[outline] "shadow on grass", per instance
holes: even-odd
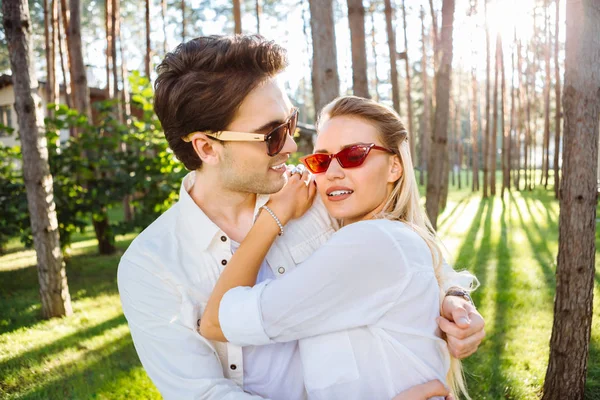
[[[547,232],[544,232],[535,221],[535,219],[526,200],[525,201],[527,211],[531,217],[530,223],[538,233],[539,239],[535,239],[531,231],[526,224],[521,210],[513,194],[509,193],[511,203],[513,204],[517,214],[523,231],[526,235],[529,242],[532,248],[532,252],[536,260],[541,268],[546,286],[546,292],[550,299],[552,299],[554,295],[555,281],[555,274],[552,268],[550,268],[554,261],[554,256],[549,249],[545,240],[547,236]]]
[[[453,208],[452,211],[441,220],[440,220],[438,224],[438,228],[445,226],[452,218],[456,219],[462,215],[472,196],[471,194],[466,194],[468,195],[463,196]]]
[[[600,400],[600,342],[592,336],[590,344],[586,385],[585,396],[584,394],[585,399],[589,399]]]
[[[9,359],[0,363],[0,371],[4,371],[4,375],[7,370],[24,369],[28,369],[42,362],[47,358],[52,358],[54,355],[72,347],[78,348],[82,348],[81,342],[92,337],[102,335],[105,331],[117,327],[126,323],[125,316],[121,314],[99,324],[83,329],[77,331],[60,339],[46,345],[21,353],[17,356]]]
[[[36,265],[23,268],[0,272],[0,335],[14,331],[23,327],[31,326],[42,320]],[[96,243],[88,248],[90,250],[69,259],[66,266],[68,283],[72,301],[76,301],[88,297],[95,297],[102,294],[117,294],[116,274],[118,263],[122,252],[109,256],[103,256],[96,253]],[[117,242],[120,250],[124,249],[130,244],[130,240]]]
[[[104,387],[109,385],[130,371],[140,366],[130,335],[128,334],[120,338],[110,342],[97,349],[87,352],[83,360],[71,362],[63,366],[50,378],[37,385],[33,389],[22,394],[19,398],[33,400],[56,398],[96,398],[96,394]]]

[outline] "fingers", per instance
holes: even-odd
[[[447,342],[450,353],[455,357],[461,359],[467,357],[475,352],[485,336],[484,324],[480,314],[476,312],[471,314],[471,323],[468,328],[462,328],[442,317],[437,318],[440,329],[447,334]]]
[[[446,396],[449,394],[449,390],[438,380],[434,380],[420,385],[414,386],[411,388],[398,394],[393,400],[425,400],[437,396]]]

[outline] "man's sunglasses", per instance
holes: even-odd
[[[278,154],[283,149],[288,135],[293,136],[296,131],[298,119],[298,109],[295,108],[292,113],[284,123],[276,127],[268,133],[264,134],[244,132],[229,131],[207,132],[193,132],[181,138],[186,142],[191,142],[194,134],[202,133],[209,137],[224,141],[262,141],[266,142],[267,148],[267,154],[272,157]]]
[[[393,152],[388,149],[372,144],[357,144],[346,148],[335,154],[316,153],[301,158],[300,161],[307,167],[309,171],[315,174],[326,172],[334,158],[337,159],[342,168],[353,168],[361,166],[369,154],[371,150],[378,150],[387,152],[393,154]]]

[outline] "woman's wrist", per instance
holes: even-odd
[[[274,210],[273,212],[277,218],[280,222],[281,228],[276,219],[265,209],[261,208],[260,212],[255,222],[255,227],[260,225],[260,231],[269,236],[275,238],[281,235],[282,229],[284,222],[280,220]]]

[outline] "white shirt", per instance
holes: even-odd
[[[229,237],[207,217],[194,202],[188,193],[195,179],[193,171],[184,178],[177,203],[142,232],[132,243],[120,261],[118,272],[118,284],[123,310],[128,322],[135,347],[142,364],[151,379],[165,399],[243,400],[261,398],[244,392],[244,369],[252,366],[244,365],[242,347],[231,343],[212,342],[204,338],[197,332],[198,320],[202,315],[209,297],[224,266],[232,256]],[[285,276],[329,239],[335,231],[322,203],[317,199],[311,209],[301,218],[286,224],[284,235],[277,238],[266,258],[276,279]],[[448,267],[444,270],[447,285],[468,287],[470,283]],[[258,196],[255,210],[267,202],[268,196]],[[304,394],[286,393],[286,400]],[[262,397],[267,398],[272,395],[266,392]]]
[[[276,343],[260,346],[243,346],[242,351],[244,368],[243,387],[246,392],[254,394],[269,394],[269,397],[279,399],[306,399],[302,367],[297,340],[281,343]],[[258,273],[256,283],[274,279],[275,275],[267,261],[263,260]],[[231,239],[232,254],[239,248],[239,244]]]
[[[355,223],[341,229],[325,244],[295,270],[276,281],[265,281],[253,287],[238,287],[227,292],[223,297],[219,311],[221,328],[228,341],[241,345],[259,345],[300,339],[299,343],[309,399],[388,400],[409,387],[435,379],[445,382],[450,360],[446,344],[440,337],[436,321],[439,311],[440,290],[433,267],[431,251],[422,238],[408,226],[400,222],[385,220],[374,220]]]

